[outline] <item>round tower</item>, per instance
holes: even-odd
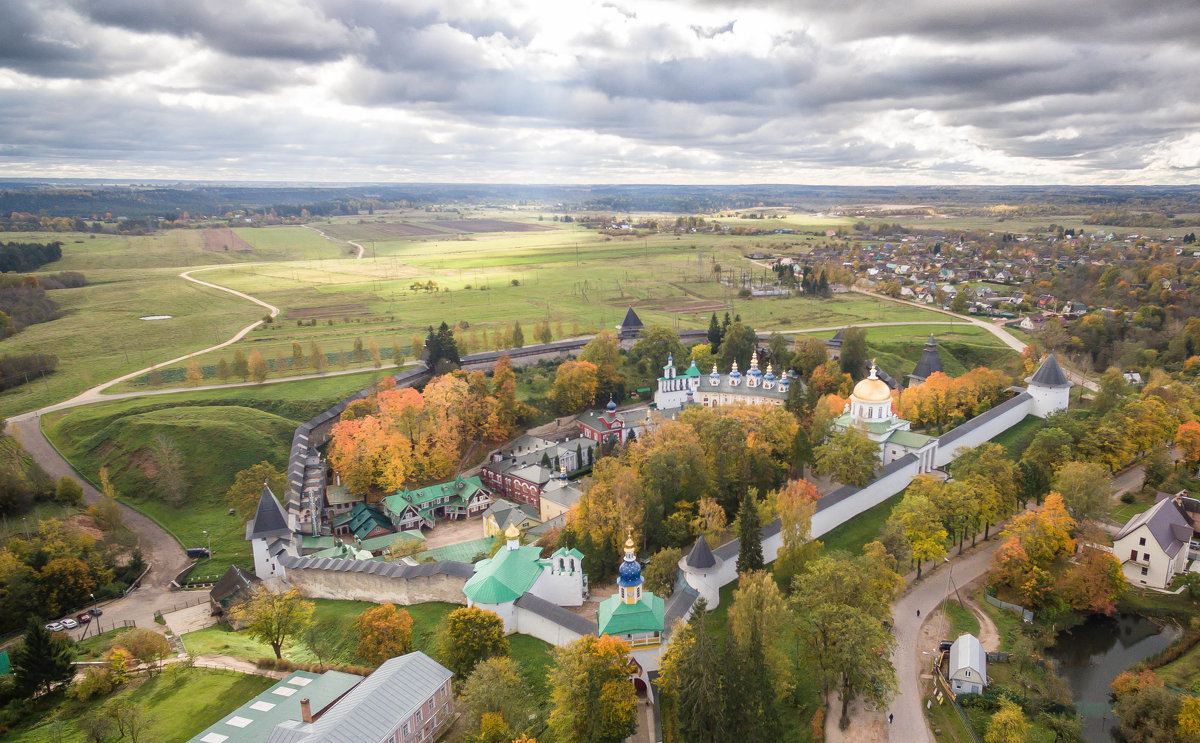
[[[618,581],[619,597],[622,604],[635,604],[641,599],[644,580],[641,573],[641,568],[636,556],[634,543],[630,535],[625,542],[625,554],[618,571]]]

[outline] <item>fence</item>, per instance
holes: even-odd
[[[207,594],[197,596],[195,600],[185,600],[181,602],[173,603],[171,608],[162,608],[155,610],[154,615],[156,621],[162,619],[164,614],[190,607],[208,603],[209,599]]]
[[[991,605],[1007,610],[1011,611],[1021,616],[1025,623],[1032,623],[1034,616],[1033,612],[1018,605],[1000,600],[989,594],[985,594],[984,598]]]
[[[975,743],[983,743],[957,699],[957,695],[953,693],[947,680],[943,674],[940,667],[935,669],[935,690],[940,685],[943,695],[943,699],[937,704],[948,704],[952,708]]]

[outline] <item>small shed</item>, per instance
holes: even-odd
[[[963,634],[956,639],[950,648],[948,677],[954,694],[981,694],[987,685],[986,655],[979,639],[969,634]]]

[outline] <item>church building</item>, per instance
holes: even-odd
[[[936,438],[912,432],[910,422],[897,416],[893,410],[891,388],[877,376],[877,368],[872,363],[869,375],[856,384],[843,414],[833,421],[835,431],[843,432],[851,428],[857,428],[879,445],[881,463],[886,465],[911,453],[917,456],[920,472],[925,473],[934,469],[937,442]]]
[[[788,395],[791,382],[785,372],[776,377],[772,365],[768,364],[765,374],[759,369],[757,351],[752,354],[749,371],[743,376],[734,360],[729,375],[721,376],[715,364],[709,376],[702,375],[694,361],[682,375],[678,374],[671,355],[663,369],[663,376],[659,378],[654,400],[657,410],[678,409],[690,404],[697,404],[709,407],[739,403],[750,405],[769,405],[782,406]]]
[[[634,684],[643,692],[649,679],[647,673],[658,670],[661,656],[665,622],[665,600],[652,592],[643,590],[644,581],[631,536],[625,542],[625,554],[618,571],[618,592],[600,603],[597,615],[598,636],[608,635],[624,639],[632,648],[631,655],[639,670]]]

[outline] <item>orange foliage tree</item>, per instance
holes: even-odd
[[[900,395],[897,407],[900,416],[911,421],[918,426],[942,426],[957,419],[966,419],[989,409],[999,402],[1011,380],[1002,372],[982,367],[978,367],[957,378],[951,378],[940,372],[933,373],[920,385],[907,389]]]
[[[357,653],[362,660],[369,664],[378,666],[390,658],[408,653],[411,649],[413,620],[405,609],[397,609],[391,602],[363,611],[356,620],[355,626],[359,634]]]

